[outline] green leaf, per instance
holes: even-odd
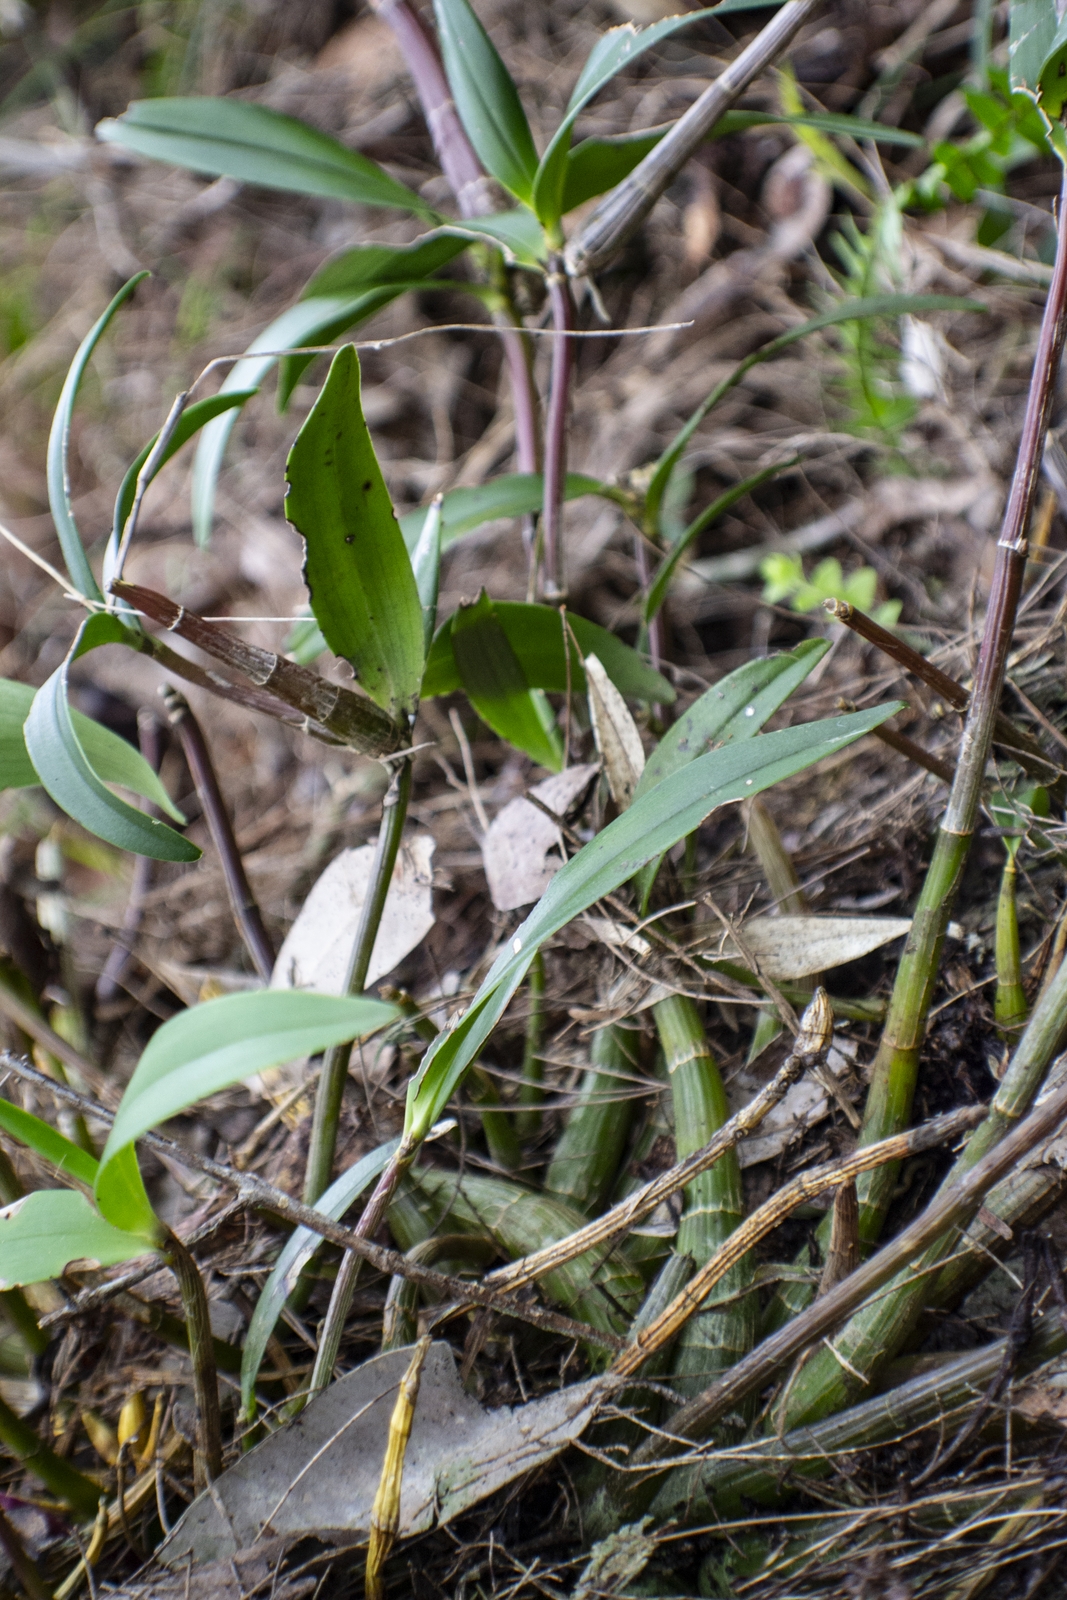
[[[698,425],[723,396],[736,386],[748,371],[798,340],[822,329],[850,322],[936,310],[983,311],[987,309],[982,303],[948,296],[889,294],[848,300],[804,323],[789,329],[748,356],[719,383],[696,409],[657,462],[647,491],[645,507],[646,516],[654,521],[673,468],[683,453]]]
[[[268,1343],[283,1309],[304,1271],[325,1241],[306,1226],[295,1229],[282,1248],[272,1271],[260,1293],[244,1339],[241,1373],[242,1412],[250,1421],[255,1411],[255,1383]],[[333,1182],[315,1204],[315,1210],[335,1221],[340,1219],[379,1175],[400,1146],[399,1137],[394,1139],[365,1155]]]
[[[301,293],[301,301],[324,298],[350,300],[376,290],[374,310],[385,305],[407,289],[420,288],[443,266],[467,249],[470,241],[439,229],[406,246],[362,245],[336,255],[314,274]],[[278,407],[284,409],[302,372],[315,355],[282,357],[278,384]],[[311,342],[330,343],[352,325],[343,315],[323,327]]]
[[[656,617],[664,602],[671,582],[681,560],[698,536],[740,499],[790,466],[797,465],[795,460],[776,464],[737,483],[720,495],[691,522],[674,544],[653,576],[645,599],[643,615],[646,626]]]
[[[1067,89],[1067,18],[1060,5],[1050,0],[1011,0],[1009,34],[1009,72],[1011,88],[1028,92],[1040,101],[1042,108],[1050,118],[1059,117]]]
[[[641,30],[629,23],[610,29],[598,39],[587,59],[570,98],[564,117],[542,157],[535,176],[531,202],[545,228],[555,228],[562,215],[568,156],[574,124],[583,109],[617,73],[636,60],[654,44],[694,22],[707,17],[715,8],[708,8],[666,18]]]
[[[556,693],[568,691],[568,672],[562,619],[557,609],[542,605],[495,601],[493,612],[520,664],[526,683],[533,688]],[[567,625],[575,640],[570,643],[570,689],[585,693],[584,656],[595,654],[620,692],[630,698],[649,703],[669,704],[676,698],[673,686],[635,651],[605,629],[568,611]],[[463,683],[454,651],[451,618],[438,630],[427,661],[422,690],[423,699],[456,691]]]
[[[0,1096],[0,1128],[49,1162],[64,1176],[69,1176],[90,1188],[94,1185],[99,1163],[95,1157],[79,1147],[41,1119]]]
[[[120,643],[134,646],[134,632],[112,611],[92,613],[81,626],[76,647],[71,659],[76,660],[92,650],[110,643]],[[184,821],[184,817],[178,816],[178,820]]]
[[[397,721],[415,712],[424,662],[422,608],[409,557],[369,435],[360,402],[360,366],[354,346],[347,346],[336,355],[323,389],[291,449],[287,464],[286,517],[306,541],[305,575],[312,608],[330,648],[350,661],[366,693]]]
[[[157,775],[134,746],[118,735],[74,709],[68,714],[78,740],[90,764],[102,781],[126,788],[159,806],[177,822],[184,823],[186,818],[174,805]],[[31,786],[41,782],[30,758],[24,738],[24,728],[37,692],[27,685],[0,678],[0,788]]]
[[[538,474],[505,474],[477,487],[453,489],[443,496],[441,514],[441,542],[444,549],[466,534],[493,520],[516,517],[540,510],[543,502],[543,478]],[[616,501],[617,492],[599,480],[580,474],[567,474],[564,497],[568,501],[589,494]],[[427,507],[400,516],[400,527],[409,550],[414,550],[429,512]]]
[[[162,1241],[163,1229],[153,1210],[145,1189],[134,1144],[130,1143],[116,1152],[113,1159],[101,1161],[94,1185],[94,1197],[101,1213],[109,1223],[126,1232],[137,1235],[154,1245]]]
[[[46,476],[50,508],[65,564],[75,589],[90,599],[103,599],[95,580],[72,512],[68,456],[73,409],[86,367],[99,340],[120,307],[149,273],[145,271],[135,275],[119,291],[83,340],[67,373],[53,420],[47,448]]]
[[[776,732],[703,755],[642,796],[559,870],[537,905],[498,958],[460,1021],[432,1043],[408,1089],[405,1131],[417,1137],[425,1135],[475,1059],[521,981],[540,946],[574,918],[634,876],[646,862],[660,856],[693,831],[718,807],[753,796],[856,741],[903,707],[900,701],[866,711]]]
[[[462,685],[476,711],[491,728],[511,744],[529,754],[539,764],[557,772],[562,767],[562,747],[553,719],[546,718],[544,704],[536,701],[519,660],[484,588],[475,603],[459,606],[451,621],[450,633],[453,653]]]
[[[469,242],[471,238],[486,240],[501,247],[507,259],[514,264],[536,268],[545,263],[549,247],[540,223],[534,213],[524,206],[508,211],[454,221],[448,225],[451,232]]]
[[[568,152],[561,204],[563,215],[621,182],[668,132],[671,124],[632,133],[584,140]],[[796,116],[762,111],[729,111],[708,131],[708,141],[769,124],[786,124],[817,129],[825,133],[920,149],[924,142],[920,136],[888,125],[842,114],[812,112]]]
[[[428,655],[434,638],[439,591],[441,544],[442,497],[438,496],[432,504],[426,517],[417,543],[411,553],[411,565],[422,610],[423,624],[423,646],[424,658]]]
[[[392,178],[375,163],[301,121],[260,105],[213,97],[180,97],[133,101],[120,118],[101,121],[95,131],[98,138],[127,147],[144,156],[215,176],[226,176],[246,183],[367,205],[404,209],[425,216],[433,214],[419,196]]]
[[[182,413],[161,458],[156,464],[148,482],[153,481],[161,469],[196,433],[217,416],[241,407],[258,392],[254,387],[242,390],[228,390],[189,405]],[[103,587],[107,590],[115,573],[115,563],[124,531],[136,498],[138,478],[158,439],[157,433],[143,448],[128,468],[116,497],[112,532],[103,565]]]
[[[245,1077],[365,1035],[396,1019],[396,1007],[361,997],[343,999],[311,992],[269,990],[240,993],[209,1000],[180,1013],[158,1028],[141,1057],[120,1104],[101,1162],[101,1178],[115,1156],[148,1130],[174,1116],[205,1096],[217,1093]]]
[[[121,848],[161,860],[192,861],[200,858],[200,850],[172,829],[117,798],[105,786],[102,775],[91,764],[70,711],[67,694],[68,662],[64,662],[37,692],[24,725],[25,746],[39,779],[57,805],[90,832]],[[132,747],[117,739],[113,752],[121,748],[125,772],[139,775],[139,783],[144,783],[142,770],[152,772]],[[169,811],[174,808],[163,792]]]
[[[514,84],[501,59],[467,0],[435,0],[434,8],[445,70],[461,122],[475,151],[485,168],[520,200],[529,201],[538,162],[532,135]]]
[[[4,1290],[60,1277],[70,1264],[84,1261],[100,1269],[147,1254],[146,1241],[117,1229],[100,1216],[83,1194],[71,1189],[36,1191],[0,1210],[0,1289]]]

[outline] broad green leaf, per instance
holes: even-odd
[[[533,212],[524,206],[508,211],[454,221],[448,227],[456,236],[469,241],[472,237],[494,243],[502,248],[507,259],[516,264],[536,268],[546,262],[549,245],[538,219]]]
[[[107,728],[69,707],[68,715],[77,740],[89,764],[102,782],[119,785],[156,804],[177,822],[184,823],[186,818],[174,805],[158,776],[133,745]],[[0,679],[0,788],[36,785],[42,781],[35,769],[25,742],[24,728],[35,701],[35,692],[30,686]]]
[[[645,863],[663,854],[700,825],[717,807],[752,797],[861,738],[901,708],[902,702],[894,702],[859,713],[788,729],[708,753],[670,775],[654,789],[635,799],[629,809],[600,833],[559,870],[540,901],[495,962],[461,1020],[432,1043],[408,1091],[406,1133],[424,1137],[477,1056],[543,943],[577,916],[634,876]]]
[[[100,1269],[147,1254],[150,1248],[143,1239],[117,1229],[105,1220],[78,1190],[38,1190],[0,1210],[0,1289],[4,1290],[60,1277],[71,1263],[84,1262]]]
[[[461,537],[494,520],[516,517],[540,510],[543,502],[543,480],[541,474],[506,474],[477,487],[453,489],[444,494],[441,511],[441,544],[445,549]],[[566,476],[564,498],[568,501],[589,494],[616,501],[619,495],[611,486],[591,477],[573,473]],[[400,527],[409,550],[414,550],[429,512],[427,507],[400,516]]]
[[[467,0],[435,0],[434,8],[445,70],[460,119],[475,151],[485,168],[520,200],[529,201],[538,162],[534,142],[514,84],[496,50]]]
[[[422,608],[409,557],[369,435],[360,402],[360,366],[354,346],[347,346],[336,355],[323,389],[291,449],[287,464],[286,517],[306,541],[304,574],[313,611],[330,648],[350,662],[367,694],[397,721],[415,712],[424,662]]]
[[[0,1096],[0,1128],[49,1162],[61,1173],[91,1188],[95,1182],[98,1166],[96,1158],[72,1142],[40,1118],[26,1111]]]
[[[279,1254],[272,1272],[260,1292],[244,1341],[241,1372],[242,1412],[250,1421],[255,1412],[255,1383],[268,1343],[283,1309],[305,1269],[324,1243],[323,1238],[306,1227],[297,1227],[289,1237]],[[315,1204],[315,1209],[335,1221],[340,1220],[360,1196],[381,1173],[400,1145],[398,1137],[364,1156],[333,1182]]]
[[[368,205],[398,208],[426,216],[432,213],[419,196],[389,176],[380,166],[303,122],[263,106],[235,100],[210,97],[180,97],[133,101],[120,118],[101,121],[95,129],[97,138],[121,145],[141,155],[200,172],[271,188]]]
[[[828,640],[804,640],[795,650],[745,663],[698,698],[667,731],[646,762],[634,798],[647,794],[666,778],[706,752],[710,746],[736,743],[754,736],[796,690],[830,648]],[[647,912],[649,897],[661,863],[662,857],[649,861],[636,876],[635,881],[642,916]]]
[[[362,245],[336,255],[312,276],[300,295],[301,301],[326,298],[350,300],[373,292],[374,305],[360,315],[360,320],[408,289],[422,287],[433,274],[469,247],[469,241],[449,232],[435,231],[406,246]],[[280,368],[277,401],[279,409],[284,411],[300,376],[315,355],[282,357]],[[345,313],[319,329],[312,342],[323,344],[332,342],[352,325]]]
[[[424,657],[428,655],[434,636],[439,593],[442,497],[438,496],[430,507],[417,542],[411,553],[411,565],[422,610],[423,624],[423,645]]]
[[[217,416],[241,407],[258,392],[254,387],[242,390],[226,391],[189,405],[182,413],[166,448],[148,480],[152,481],[185,443]],[[103,585],[107,591],[115,574],[114,566],[124,531],[136,498],[138,478],[158,439],[157,433],[143,448],[131,464],[121,484],[115,503],[112,533],[104,560]]]
[[[568,691],[568,669],[561,612],[547,605],[493,601],[493,612],[521,666],[526,683],[533,688],[558,694]],[[573,692],[585,693],[584,657],[595,654],[620,692],[627,697],[648,703],[671,704],[676,696],[672,685],[634,650],[602,627],[568,611],[567,625],[574,638],[570,642],[569,686]],[[464,685],[454,651],[453,618],[439,628],[427,661],[422,690],[424,699],[452,692]]]
[[[76,660],[94,649],[110,643],[121,643],[135,647],[133,630],[112,611],[99,611],[90,615],[81,627],[72,660]]]
[[[1051,0],[1011,0],[1010,11],[1009,73],[1012,89],[1026,91],[1038,98],[1043,110],[1051,118],[1059,117],[1067,91],[1067,18],[1061,5]]]
[[[980,302],[940,295],[916,295],[890,294],[848,300],[804,323],[789,329],[748,356],[725,378],[719,383],[696,409],[657,462],[646,496],[646,516],[654,521],[673,468],[683,453],[698,425],[723,396],[738,384],[749,370],[800,339],[828,327],[879,317],[892,317],[934,310],[983,311],[987,308]]]
[[[639,30],[631,22],[610,29],[598,39],[587,59],[573,91],[564,116],[540,161],[534,180],[531,204],[545,228],[554,229],[561,218],[568,157],[574,124],[583,109],[610,80],[656,43],[694,22],[707,17],[715,7],[670,17]]]
[[[562,747],[553,719],[546,718],[544,706],[536,701],[519,660],[484,588],[474,604],[459,606],[451,621],[450,634],[453,654],[462,686],[475,710],[489,726],[503,738],[554,772],[562,767]]]
[[[162,1226],[155,1215],[145,1189],[134,1144],[130,1143],[120,1150],[109,1160],[101,1162],[94,1184],[94,1198],[101,1213],[110,1224],[126,1232],[140,1236],[151,1244],[160,1243],[163,1233]]]
[[[568,152],[560,210],[565,215],[571,210],[620,183],[668,132],[671,123],[652,129],[626,134],[584,140]],[[920,149],[924,142],[919,135],[879,123],[842,114],[814,112],[796,116],[770,112],[731,110],[724,115],[707,134],[708,141],[769,124],[788,124],[816,129],[825,133]]]
[[[40,781],[56,804],[89,831],[120,848],[161,860],[192,861],[200,858],[201,850],[166,825],[125,803],[107,789],[100,773],[93,767],[82,744],[68,704],[67,689],[68,662],[64,662],[37,692],[24,725],[25,746]],[[129,770],[137,771],[134,759],[139,754],[127,745]]]
[[[656,617],[666,598],[669,587],[680,562],[697,537],[740,499],[790,466],[797,464],[795,460],[773,465],[737,483],[720,495],[694,519],[675,542],[653,576],[645,599],[643,615],[646,626]]]
[[[157,1030],[146,1048],[124,1094],[101,1160],[101,1176],[117,1154],[148,1130],[183,1111],[198,1100],[268,1068],[299,1059],[375,1031],[397,1018],[396,1008],[371,999],[335,997],[300,991],[269,990],[240,993],[209,1000],[176,1015]]]
[[[92,573],[72,511],[68,460],[73,409],[86,367],[101,337],[119,308],[149,274],[145,271],[137,274],[121,288],[81,343],[65,379],[54,417],[47,447],[46,476],[50,509],[66,567],[75,588],[88,599],[103,599]]]

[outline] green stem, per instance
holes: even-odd
[[[995,1019],[1002,1036],[1013,1040],[1027,1020],[1027,1000],[1022,981],[1021,953],[1017,909],[1017,866],[1015,854],[1010,845],[1002,876],[997,908],[995,942],[995,964],[997,979],[994,1001]]]
[[[202,1277],[193,1257],[176,1235],[168,1231],[163,1248],[167,1260],[178,1280],[188,1333],[193,1372],[193,1385],[198,1417],[198,1438],[194,1461],[194,1475],[198,1488],[203,1488],[222,1473],[221,1420],[216,1369],[208,1303]]]
[[[531,965],[527,980],[528,1009],[526,1022],[519,1102],[524,1109],[517,1118],[516,1131],[521,1138],[532,1138],[539,1133],[541,1125],[540,1107],[543,1101],[543,1061],[541,1057],[544,1023],[545,968],[543,952],[538,950]]]
[[[404,827],[412,783],[411,760],[405,758],[393,777],[383,802],[383,813],[371,875],[345,978],[344,993],[353,996],[363,991]],[[304,1188],[304,1203],[313,1206],[331,1182],[339,1123],[352,1041],[327,1050],[317,1090]]]
[[[600,1210],[609,1197],[627,1141],[635,1103],[631,1089],[638,1055],[639,1034],[614,1024],[593,1034],[590,1068],[584,1073],[576,1102],[569,1114],[545,1176],[544,1189],[590,1216]]]
[[[88,1518],[95,1516],[101,1492],[100,1486],[58,1456],[42,1442],[32,1427],[25,1423],[0,1397],[0,1444],[30,1473],[48,1488],[60,1501],[69,1506],[80,1516]]]
[[[513,1115],[501,1109],[501,1098],[495,1082],[485,1068],[476,1063],[472,1068],[467,1083],[468,1098],[479,1108],[482,1126],[491,1159],[499,1167],[507,1171],[516,1171],[522,1166],[522,1151]]]
[[[679,1161],[702,1147],[729,1119],[729,1109],[719,1072],[707,1045],[704,1029],[695,1003],[686,996],[672,996],[655,1005],[654,1016],[672,1092],[676,1153]],[[725,1276],[704,1308],[687,1322],[676,1351],[673,1371],[677,1387],[685,1394],[697,1393],[750,1348],[755,1330],[755,1297],[735,1298],[750,1284],[751,1264],[747,1257]],[[676,1243],[677,1254],[691,1257],[699,1270],[735,1230],[743,1216],[740,1166],[733,1148],[684,1190],[685,1205]],[[715,1310],[718,1300],[731,1300],[729,1307]]]

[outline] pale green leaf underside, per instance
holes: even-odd
[[[33,1284],[61,1276],[70,1263],[84,1261],[95,1267],[106,1267],[147,1254],[145,1241],[114,1227],[101,1216],[79,1190],[38,1190],[0,1211],[0,1289]]]

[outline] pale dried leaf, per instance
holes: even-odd
[[[501,911],[512,910],[538,901],[563,861],[562,837],[556,824],[522,796],[506,804],[492,822],[482,842],[483,862],[493,904]],[[529,791],[556,815],[564,819],[579,798],[585,793],[598,768],[594,765],[572,766],[539,784]]]
[[[587,683],[588,700],[596,745],[602,759],[611,794],[620,810],[628,808],[645,765],[645,756],[639,732],[621,694],[608,676],[598,658],[591,654],[584,661]]]
[[[278,954],[271,980],[271,988],[302,988],[342,996],[348,961],[368,887],[376,846],[370,844],[341,852],[323,872],[311,890]],[[422,941],[434,924],[432,900],[432,861],[435,845],[432,836],[423,833],[406,840],[400,847],[367,976],[367,989],[387,974]]]
[[[737,1154],[742,1168],[775,1158],[803,1135],[805,1131],[827,1116],[831,1108],[827,1091],[812,1075],[806,1074],[765,1117],[756,1133],[738,1145]],[[853,1062],[856,1052],[856,1043],[844,1036],[836,1036],[825,1066],[842,1088],[854,1077]],[[727,1090],[731,1112],[737,1111],[750,1101],[763,1085],[763,1075],[746,1069],[732,1079]]]
[[[412,1346],[374,1357],[330,1386],[289,1425],[271,1435],[229,1469],[189,1508],[160,1552],[160,1559],[173,1568],[191,1558],[195,1565],[227,1559],[267,1536],[289,1543],[310,1536],[334,1543],[359,1543],[367,1540],[397,1388],[409,1365]],[[449,1345],[436,1341],[427,1356],[405,1459],[398,1531],[402,1538],[451,1521],[489,1494],[558,1453],[584,1430],[604,1390],[597,1378],[573,1385],[517,1408],[487,1411],[462,1388]]]
[[[797,915],[759,916],[745,922],[739,930],[741,938],[754,956],[764,974],[774,980],[802,977],[827,971],[859,958],[908,933],[911,926],[910,919],[883,917],[858,917],[804,914]],[[739,947],[728,935],[715,953],[720,957],[744,961]]]

